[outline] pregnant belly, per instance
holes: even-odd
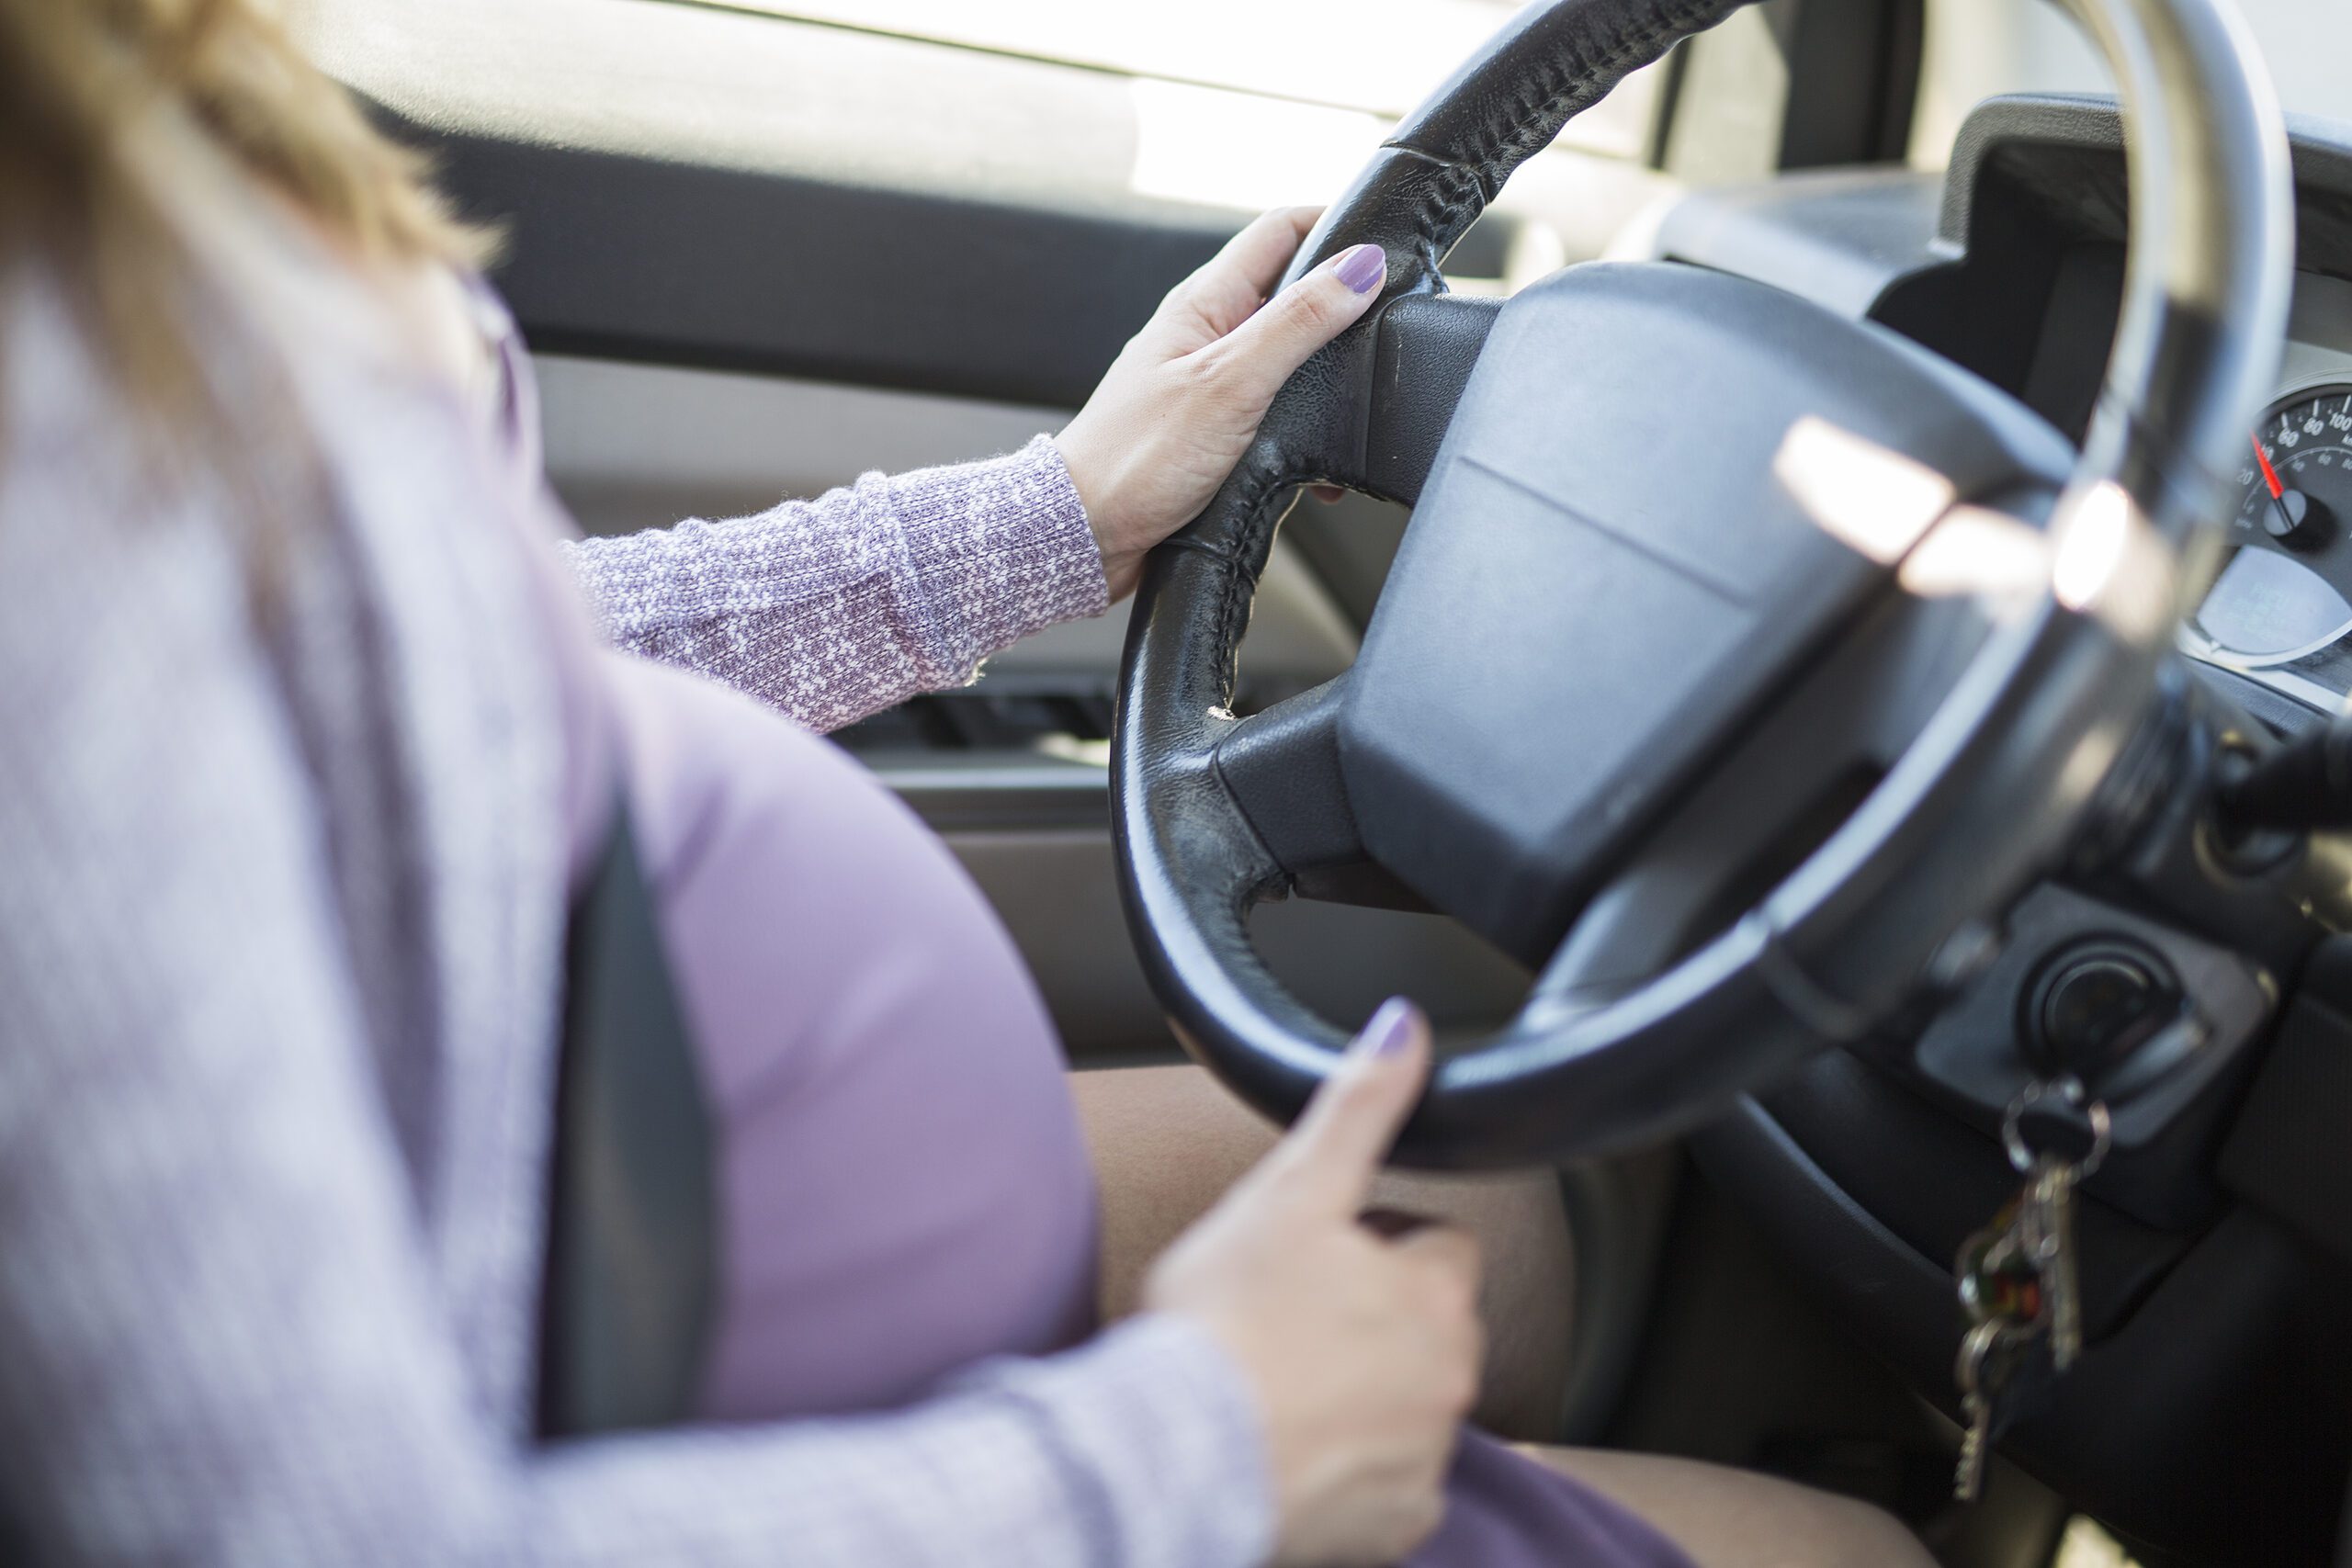
[[[628,788],[666,942],[721,1139],[721,1312],[705,1380],[704,1414],[717,1419],[751,1419],[886,1408],[917,1397],[956,1370],[992,1354],[1044,1352],[1075,1341],[1091,1328],[1096,1226],[1092,1179],[1069,1096],[1058,1045],[1034,984],[993,912],[941,842],[840,750],[740,696],[686,674],[614,654],[606,669],[621,716]]]

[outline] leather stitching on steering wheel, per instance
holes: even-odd
[[[1213,638],[1222,705],[1230,709],[1238,684],[1238,652],[1246,583],[1254,590],[1256,575],[1244,561],[1263,558],[1274,525],[1272,500],[1295,478],[1276,450],[1274,463],[1254,477],[1241,506],[1242,521],[1238,532],[1234,552],[1212,552],[1223,556],[1224,567],[1216,624]]]
[[[1687,37],[1702,18],[1725,8],[1721,0],[1692,0],[1688,6],[1655,12],[1652,24],[1619,33],[1594,62],[1561,65],[1553,83],[1533,85],[1540,97],[1515,105],[1513,112],[1487,124],[1471,159],[1458,162],[1439,158],[1425,150],[1393,141],[1383,145],[1425,157],[1468,175],[1475,183],[1478,202],[1475,209],[1458,179],[1445,179],[1423,204],[1415,222],[1421,265],[1432,279],[1440,270],[1440,246],[1450,244],[1496,195],[1519,164],[1551,143],[1567,120],[1599,99],[1594,87],[1611,88],[1635,60],[1656,58],[1662,44]]]

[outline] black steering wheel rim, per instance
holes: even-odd
[[[1821,1046],[1853,1039],[1887,1018],[1965,935],[2063,852],[2108,768],[2148,711],[2170,635],[2180,556],[2206,526],[2247,414],[2274,373],[2285,320],[2292,209],[2279,115],[2245,32],[2222,0],[2096,0],[2083,8],[2121,85],[2133,210],[2121,323],[2089,438],[2057,504],[2060,568],[2036,604],[1996,633],[1869,799],[1744,917],[1647,982],[1598,1005],[1541,982],[1508,1026],[1443,1060],[1396,1149],[1399,1162],[1433,1167],[1500,1166],[1590,1155],[1684,1131]],[[1421,297],[1442,293],[1442,259],[1518,165],[1627,74],[1744,0],[1555,0],[1528,6],[1388,140],[1303,246],[1294,275],[1357,243],[1380,243],[1391,258],[1382,307],[1285,387],[1256,443],[1206,511],[1149,561],[1130,625],[1113,765],[1114,825],[1125,905],[1148,976],[1195,1055],[1259,1110],[1287,1120],[1329,1071],[1345,1032],[1293,998],[1250,948],[1247,908],[1295,883],[1228,790],[1235,650],[1282,509],[1301,483],[1330,479],[1410,502],[1439,420],[1388,417],[1421,378],[1459,387],[1465,351],[1437,327],[1434,350],[1399,337]]]

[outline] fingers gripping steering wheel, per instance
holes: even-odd
[[[2292,213],[2282,125],[2265,77],[2226,0],[2088,0],[2084,11],[2121,85],[2132,202],[2123,315],[2089,440],[2080,457],[2005,394],[1896,337],[1757,283],[1668,263],[1573,266],[1496,306],[1444,295],[1439,263],[1517,166],[1623,78],[1741,0],[1555,0],[1526,8],[1387,141],[1306,243],[1292,275],[1367,240],[1391,257],[1382,305],[1294,377],[1212,505],[1149,559],[1126,646],[1112,786],[1123,897],[1149,978],[1199,1056],[1248,1101],[1286,1121],[1332,1067],[1344,1032],[1289,995],[1251,950],[1250,906],[1284,893],[1436,907],[1525,960],[1539,979],[1506,1027],[1444,1057],[1396,1151],[1409,1165],[1482,1168],[1596,1154],[1687,1129],[1817,1049],[1882,1024],[1985,942],[1993,918],[2066,850],[2110,765],[2148,712],[2172,634],[2179,556],[2208,520],[2283,343]],[[1248,719],[1230,715],[1237,645],[1281,513],[1305,482],[1337,482],[1416,508],[1352,671]],[[1966,587],[2023,540],[2035,570],[2011,599],[1906,592],[1896,567],[1936,547]]]

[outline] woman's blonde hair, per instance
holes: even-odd
[[[377,132],[344,91],[303,58],[269,0],[0,0],[0,272],[29,260],[47,263],[106,370],[118,380],[133,413],[169,432],[218,415],[189,335],[192,292],[188,254],[130,144],[161,113],[192,128],[363,261],[481,263],[491,245],[483,232],[458,222],[423,182],[419,157]]]

